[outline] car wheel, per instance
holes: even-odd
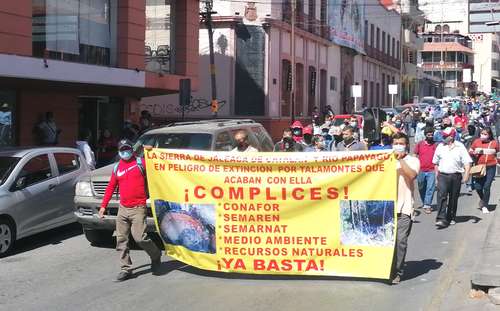
[[[87,240],[94,246],[99,246],[112,245],[113,243],[113,235],[112,237],[113,232],[108,230],[96,230],[84,228],[84,233]]]
[[[15,227],[15,225],[10,221],[6,219],[0,219],[0,258],[3,257],[7,256],[12,250],[14,246],[16,238]]]

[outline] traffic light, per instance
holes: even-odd
[[[219,108],[219,105],[217,100],[215,99],[211,101],[211,109],[212,113],[217,113]]]

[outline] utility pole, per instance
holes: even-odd
[[[219,108],[217,99],[216,76],[216,72],[214,52],[213,34],[213,30],[212,15],[218,13],[213,11],[213,0],[205,0],[205,12],[201,12],[200,14],[207,28],[209,39],[209,55],[210,63],[209,67],[211,79],[211,108],[213,117],[215,118],[217,117],[218,109]]]
[[[291,88],[291,116],[292,124],[295,120],[295,91],[296,71],[295,48],[295,30],[296,8],[296,0],[292,0],[292,5],[291,28],[291,59],[292,57],[291,66],[292,83]]]

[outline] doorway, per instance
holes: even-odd
[[[80,110],[79,111],[79,131],[80,133],[87,128],[92,133],[92,137],[89,143],[93,150],[96,150],[99,138],[102,132],[106,129],[110,130],[114,139],[119,139],[122,133],[124,108],[123,105],[123,99],[115,97],[79,97]]]

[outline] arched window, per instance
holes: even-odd
[[[440,25],[436,25],[435,28],[435,32],[437,33],[441,33],[441,26]]]
[[[450,32],[450,28],[449,25],[445,24],[443,27],[443,32],[445,33],[449,33]]]

